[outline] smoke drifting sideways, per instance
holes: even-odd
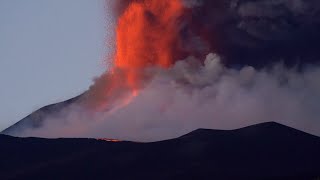
[[[41,127],[20,129],[12,134],[18,136],[31,136],[52,138],[59,137],[80,137],[107,138],[138,141],[157,141],[177,137],[198,128],[217,129],[233,129],[264,122],[275,121],[320,136],[320,113],[319,109],[320,91],[320,66],[295,67],[286,65],[287,62],[295,62],[297,58],[304,62],[309,62],[304,55],[313,52],[318,42],[313,40],[310,47],[304,45],[306,40],[315,39],[319,34],[310,33],[304,35],[316,26],[308,17],[315,17],[317,9],[306,14],[304,9],[309,9],[305,1],[294,1],[282,0],[274,1],[220,0],[185,0],[181,3],[187,9],[177,17],[179,23],[169,29],[179,28],[176,37],[160,42],[160,47],[166,47],[162,44],[175,40],[174,47],[169,50],[171,65],[158,66],[157,56],[150,61],[157,63],[149,65],[141,64],[132,71],[122,67],[108,71],[96,80],[94,85],[86,92],[84,97],[55,114],[46,116],[42,122]],[[108,1],[117,11],[117,19],[132,2],[142,2],[148,0],[122,0],[117,2]],[[102,102],[104,109],[97,111],[91,111],[91,102]],[[140,60],[143,55],[135,57],[130,61],[149,62],[151,58]],[[153,41],[152,48],[144,51],[156,52],[157,41]],[[292,29],[291,24],[296,24],[293,33],[285,30]],[[281,23],[277,19],[283,16],[287,17]],[[147,12],[148,20],[155,19]],[[82,105],[89,101],[90,107]],[[280,7],[273,12],[273,7]],[[301,31],[300,26],[306,27]],[[296,47],[293,43],[300,43]],[[303,53],[297,56],[297,52]],[[117,59],[113,62],[117,65]],[[287,20],[290,24],[283,22]]]
[[[220,56],[210,53],[206,58],[203,65],[196,58],[190,57],[182,61],[178,61],[174,66],[168,69],[154,68],[147,69],[148,73],[152,73],[154,77],[138,95],[126,106],[106,112],[91,114],[80,106],[74,104],[63,110],[59,116],[51,117],[38,129],[27,129],[19,132],[18,136],[55,137],[105,137],[125,140],[142,141],[157,141],[177,137],[198,128],[217,129],[233,129],[264,122],[275,121],[320,136],[319,106],[320,98],[320,67],[309,68],[302,72],[298,72],[294,69],[288,69],[280,64],[270,69],[257,70],[252,67],[248,66],[238,70],[227,68],[221,64]]]

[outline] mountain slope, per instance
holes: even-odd
[[[91,139],[48,139],[26,138],[17,138],[1,135],[0,140],[1,147],[0,160],[0,179],[230,179],[234,178],[241,179],[271,179],[275,178],[306,179],[312,179],[320,176],[320,138],[299,131],[276,123],[265,123],[231,131],[209,130],[197,130],[181,137],[171,140],[149,143],[121,142],[109,142]]]
[[[45,120],[51,119],[47,117],[57,117],[62,111],[66,110],[68,106],[72,105],[72,104],[80,99],[85,93],[83,93],[83,94],[65,101],[50,105],[44,107],[32,113],[26,117],[11,126],[7,128],[1,132],[3,134],[15,136],[19,136],[19,132],[21,132],[27,129],[34,129],[41,128]]]

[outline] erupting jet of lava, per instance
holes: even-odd
[[[183,13],[184,8],[181,0],[143,0],[130,3],[119,17],[116,30],[116,49],[114,59],[114,67],[99,79],[91,89],[89,94],[93,94],[97,98],[88,98],[90,105],[98,110],[105,110],[110,108],[111,104],[118,103],[121,105],[129,103],[134,96],[136,96],[145,78],[142,71],[147,67],[156,66],[166,68],[173,64],[174,56],[174,52],[179,42],[179,38],[178,25],[177,21]]]

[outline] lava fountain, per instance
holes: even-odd
[[[179,44],[179,30],[177,22],[184,12],[184,8],[181,0],[136,0],[128,4],[120,16],[119,16],[116,29],[116,48],[114,58],[113,68],[97,79],[95,83],[91,88],[87,95],[86,101],[90,107],[99,111],[103,111],[129,103],[134,96],[136,96],[146,80],[144,73],[144,69],[153,66],[167,68],[174,63],[174,53]]]

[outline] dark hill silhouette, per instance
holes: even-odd
[[[265,123],[244,128],[230,131],[200,129],[175,139],[150,143],[122,142],[110,142],[92,139],[50,139],[28,138],[18,138],[2,135],[0,137],[1,152],[0,157],[0,179],[118,179],[220,179],[315,179],[320,177],[320,138],[276,123]]]

